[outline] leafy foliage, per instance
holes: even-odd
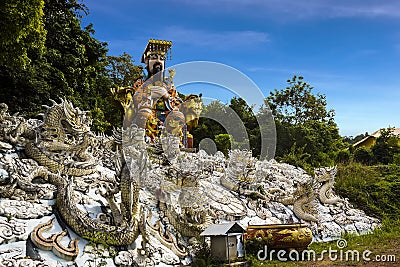
[[[381,218],[387,217],[392,218],[397,218],[400,211],[400,201],[398,197],[400,190],[400,166],[394,165],[386,165],[366,166],[359,163],[353,163],[346,166],[339,166],[336,181],[335,192],[345,197],[358,208],[363,209],[367,214]]]
[[[0,65],[6,64],[15,69],[25,69],[31,62],[31,53],[41,54],[43,52],[46,34],[43,23],[44,9],[44,0],[19,1],[5,0],[0,2],[0,33]]]
[[[346,148],[347,149],[344,149],[337,151],[336,156],[336,163],[347,165],[348,164],[351,162],[351,155],[350,150]]]
[[[202,139],[209,138],[215,141],[218,149],[227,155],[228,151],[231,147],[231,143],[235,145],[235,147],[242,148],[248,141],[254,157],[260,155],[261,145],[260,128],[258,124],[256,115],[244,99],[235,97],[230,100],[230,104],[226,105],[218,101],[214,101],[204,107],[203,112],[198,125],[193,131],[195,146],[197,146]],[[239,130],[239,126],[243,127],[243,131]],[[234,136],[230,133],[235,132]],[[238,122],[241,125],[237,125]]]
[[[368,136],[369,136],[368,132],[364,133],[366,134],[360,134],[354,137],[352,136],[345,136],[343,137],[343,141],[348,143],[350,144],[354,144]]]
[[[122,122],[123,110],[119,103],[112,96],[109,89],[117,82],[107,67],[109,62],[123,62],[127,66],[127,71],[121,83],[140,75],[141,69],[133,64],[129,55],[125,54],[120,57],[107,57],[107,44],[98,40],[93,37],[94,32],[93,25],[90,24],[83,29],[81,25],[81,18],[88,13],[87,8],[75,0],[36,0],[28,4],[23,2],[6,1],[4,21],[10,29],[10,33],[2,34],[1,45],[6,48],[13,47],[18,50],[5,50],[6,54],[15,60],[3,59],[0,63],[0,93],[9,107],[11,112],[18,112],[31,118],[42,111],[42,104],[50,104],[49,99],[57,100],[62,96],[72,101],[74,105],[86,110],[90,110],[93,120],[93,131],[111,131],[112,126],[120,126]],[[23,18],[13,17],[14,12],[20,12]],[[14,46],[13,40],[17,38],[19,43]],[[22,35],[22,37],[14,37],[18,34]],[[19,9],[11,12],[14,7]],[[123,70],[123,63],[119,66]],[[43,33],[47,33],[45,39]]]
[[[334,121],[334,110],[327,110],[326,96],[319,94],[313,95],[311,86],[305,82],[301,76],[295,76],[290,80],[288,80],[289,86],[282,90],[275,90],[270,96],[265,99],[265,105],[255,114],[250,106],[242,98],[232,98],[229,107],[235,113],[245,127],[253,156],[258,157],[261,153],[261,129],[265,132],[270,131],[268,135],[275,137],[275,132],[271,131],[276,127],[276,158],[303,168],[311,172],[314,167],[334,165],[339,152],[347,148],[340,136],[338,128]],[[219,102],[213,102],[204,108],[203,116],[200,120],[198,128],[193,131],[195,145],[204,138],[210,138],[215,140],[216,135],[220,138],[219,142],[221,147],[222,134],[227,134],[226,130],[217,122],[226,121],[232,122],[233,118],[226,106]],[[275,119],[275,125],[259,125],[258,121],[270,121],[261,119],[271,117],[271,111]],[[207,116],[211,112],[222,114],[220,119],[214,120]],[[342,152],[342,156],[349,160],[349,155]],[[242,140],[231,140],[235,143]],[[275,140],[264,140],[271,143]]]
[[[215,136],[222,134],[226,134],[226,131],[218,121],[221,121],[217,118],[216,120],[207,115],[210,113],[217,114],[226,114],[226,106],[219,101],[213,101],[208,105],[204,106],[203,110],[202,115],[199,119],[198,125],[192,132],[194,139],[194,147],[198,147],[200,141],[204,139],[209,138],[215,141]]]
[[[282,123],[288,123],[294,125],[304,123],[308,121],[332,122],[335,114],[333,110],[326,110],[327,105],[326,96],[318,93],[313,95],[312,91],[313,87],[303,81],[303,76],[295,76],[291,79],[287,81],[289,86],[282,90],[275,89],[275,91],[270,93],[270,95],[267,100],[275,118]]]
[[[135,65],[133,59],[132,61],[132,56],[124,52],[121,56],[107,56],[108,63],[107,68],[108,72],[108,76],[112,81],[114,87],[118,87],[122,86],[125,87],[129,86],[133,87],[136,80],[142,77],[143,68],[141,66]]]
[[[313,87],[303,81],[303,77],[299,76],[295,76],[290,80],[288,80],[289,86],[282,90],[276,90],[267,97],[265,101],[270,107],[275,118],[277,137],[276,157],[281,160],[303,168],[309,171],[314,167],[334,165],[338,151],[345,148],[343,141],[339,134],[339,130],[337,126],[334,122],[334,110],[327,110],[327,101],[324,95],[312,93]]]
[[[249,106],[245,100],[241,98],[234,97],[230,101],[229,107],[238,115],[244,126],[246,130],[248,137],[247,137],[250,144],[250,149],[255,157],[259,156],[261,152],[261,136],[260,127],[263,127],[257,123],[264,120],[257,121],[257,116],[258,114],[253,111],[254,106]]]
[[[374,160],[375,163],[388,164],[393,162],[393,159],[394,155],[399,153],[400,151],[399,143],[399,139],[397,136],[393,136],[393,133],[394,129],[392,128],[389,128],[385,129],[381,129],[380,131],[380,135],[377,139],[375,144],[374,145],[371,149],[373,154]]]
[[[358,147],[354,152],[354,161],[360,163],[367,165],[369,165],[372,163],[373,155],[371,149],[363,147]]]
[[[380,129],[380,135],[376,139],[375,143],[370,147],[366,147],[360,146],[355,149],[351,150],[353,158],[353,161],[367,165],[380,164],[391,164],[393,163],[399,165],[400,161],[400,137],[393,134],[394,128],[386,128]]]
[[[196,257],[195,257],[193,262],[192,262],[191,266],[196,267],[200,267],[217,266],[216,262],[212,259],[211,254],[211,250],[207,243],[203,241],[199,242],[201,243],[200,247],[196,252]]]
[[[221,151],[226,156],[228,156],[228,152],[231,148],[232,138],[229,134],[219,134],[215,136],[215,141],[218,151]]]

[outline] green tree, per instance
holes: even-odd
[[[371,148],[374,160],[375,163],[388,164],[393,162],[393,159],[394,155],[398,154],[400,150],[399,145],[399,139],[398,137],[393,135],[394,128],[380,129],[380,135],[377,139],[375,144]]]
[[[364,133],[366,134],[360,134],[354,137],[352,136],[345,136],[343,137],[343,141],[348,143],[350,144],[354,144],[360,141],[366,137],[369,136],[368,132]]]
[[[119,56],[108,56],[107,59],[108,62],[107,67],[108,75],[112,82],[114,87],[121,87],[121,86],[125,87],[129,86],[133,87],[135,81],[143,76],[143,70],[142,66],[135,65],[133,59],[132,61],[132,56],[125,52]]]
[[[305,151],[305,146],[301,147],[300,147],[295,143],[290,147],[290,151],[278,158],[281,160],[289,164],[300,167],[310,173],[314,170],[313,169],[310,163],[310,159],[311,155]]]
[[[275,120],[277,139],[276,158],[282,160],[289,160],[293,163],[298,162],[297,166],[307,169],[311,167],[325,166],[334,164],[337,152],[345,147],[339,133],[338,127],[334,121],[334,110],[327,110],[327,105],[326,96],[321,94],[313,94],[311,86],[303,81],[303,77],[299,76],[295,76],[290,80],[288,80],[289,86],[282,90],[276,90],[267,97],[265,101],[270,108]]]
[[[108,92],[108,88],[109,84],[100,84],[107,81],[100,76],[105,76],[106,56],[107,49],[105,43],[99,41],[92,36],[94,32],[92,23],[82,29],[80,18],[89,12],[83,4],[78,4],[76,0],[46,0],[45,11],[45,27],[48,32],[48,36],[46,40],[46,46],[47,50],[46,59],[50,66],[49,71],[50,79],[46,81],[50,86],[51,90],[48,96],[52,98],[63,96],[70,98],[75,104],[87,109],[101,107],[96,107],[96,101],[98,101],[99,90],[104,90]]]
[[[7,65],[12,68],[23,69],[32,62],[30,53],[34,52],[39,55],[43,52],[46,34],[46,30],[44,29],[43,18],[44,14],[43,10],[44,6],[44,0],[32,0],[28,1],[24,0],[19,1],[11,0],[4,0],[0,2],[0,33],[0,65]]]
[[[232,147],[240,149],[250,149],[254,157],[260,156],[261,152],[261,137],[263,137],[263,145],[267,146],[266,153],[266,158],[273,158],[275,151],[275,126],[271,116],[271,112],[269,108],[265,107],[261,107],[259,112],[254,115],[253,107],[249,106],[244,99],[235,97],[230,100],[229,106],[224,104],[219,101],[215,101],[204,107],[203,112],[198,125],[192,132],[194,136],[194,144],[196,148],[200,141],[205,138],[209,138],[215,141],[215,136],[222,134],[231,134]],[[260,134],[262,130],[263,135]]]
[[[254,157],[260,156],[261,150],[261,144],[260,127],[258,123],[256,115],[253,111],[254,106],[249,106],[245,100],[241,98],[234,97],[230,101],[229,107],[237,114],[243,124],[245,128],[247,133],[247,137],[250,144],[250,148],[252,152]],[[243,142],[245,140],[235,140],[239,142]]]
[[[324,122],[333,122],[335,113],[334,110],[328,110],[327,105],[326,96],[322,94],[313,94],[312,91],[313,87],[303,81],[303,77],[295,75],[293,78],[287,81],[289,85],[284,90],[276,90],[267,97],[267,101],[273,113],[273,116],[279,121],[283,123],[288,123],[294,125],[303,123],[310,120]]]
[[[346,165],[350,163],[351,159],[351,153],[349,149],[341,149],[343,150],[339,150],[337,153],[336,159],[337,163],[340,163]]]
[[[229,134],[219,134],[215,136],[215,141],[218,151],[220,151],[226,156],[228,156],[228,152],[231,148],[232,138]]]
[[[295,156],[302,160],[298,163],[302,162],[308,164],[296,165],[307,169],[314,167],[334,165],[337,151],[344,148],[338,129],[335,124],[325,124],[321,122],[309,120],[302,124],[293,125],[276,121],[277,141],[276,157],[280,160],[286,161],[289,154],[292,159]]]
[[[221,116],[221,114],[226,114],[226,106],[219,101],[214,101],[209,104],[204,106],[202,114],[199,119],[198,126],[191,131],[194,137],[194,147],[198,147],[199,143],[204,139],[209,138],[215,141],[215,136],[222,134],[226,134],[226,131],[219,122],[220,121],[218,117],[213,119],[209,117],[216,117],[208,114],[216,114]]]
[[[363,147],[358,147],[360,148],[355,149],[353,158],[355,162],[361,163],[365,165],[370,165],[373,161],[373,155],[371,149]]]
[[[227,136],[230,136],[230,142],[233,148],[246,149],[251,149],[254,157],[260,154],[260,137],[258,125],[256,117],[253,113],[252,109],[247,104],[245,100],[240,98],[232,98],[229,105],[224,104],[219,101],[214,101],[204,107],[198,126],[193,130],[194,144],[196,147],[202,139],[209,138],[213,140],[217,143],[217,148],[227,152],[226,147]],[[219,138],[218,143],[215,137]],[[232,147],[229,144],[229,149]]]
[[[113,111],[115,107],[119,107],[118,103],[114,103],[109,90],[112,85],[106,69],[107,61],[107,44],[98,40],[93,37],[94,32],[93,25],[90,24],[82,29],[81,18],[89,12],[86,7],[75,0],[44,0],[43,17],[44,29],[47,33],[43,54],[36,49],[29,49],[28,54],[31,62],[25,69],[16,69],[7,63],[0,64],[0,95],[4,96],[4,100],[9,106],[11,112],[19,112],[26,116],[31,117],[42,111],[42,104],[50,104],[49,99],[58,100],[59,97],[65,97],[72,101],[74,105],[86,110],[90,110],[94,122],[93,129],[97,131],[110,130],[113,124],[121,124],[121,113]]]

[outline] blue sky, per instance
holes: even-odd
[[[84,25],[90,22],[94,24],[95,38],[107,42],[110,55],[121,55],[124,51],[132,55],[136,63],[140,64],[140,58],[149,38],[165,39],[173,41],[172,60],[167,62],[167,66],[198,60],[219,62],[237,69],[253,80],[266,96],[275,89],[282,89],[286,87],[286,80],[295,75],[302,75],[305,81],[314,86],[314,93],[321,93],[327,96],[328,106],[336,111],[335,120],[339,127],[341,135],[355,135],[367,132],[371,133],[380,128],[391,126],[400,127],[400,79],[400,0],[310,0],[306,1],[284,0],[175,0],[166,1],[158,0],[143,1],[122,0],[88,0],[83,2],[88,8],[90,13],[84,20]],[[224,102],[228,102],[231,95],[221,92],[214,94]],[[202,90],[201,83],[192,90],[196,93]]]

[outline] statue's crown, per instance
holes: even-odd
[[[165,55],[169,53],[170,57],[171,55],[171,50],[172,42],[170,41],[163,40],[149,39],[148,43],[142,55],[142,59],[141,60],[142,63],[145,63],[145,59],[151,54],[159,54],[164,56]]]

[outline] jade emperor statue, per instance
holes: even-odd
[[[133,90],[134,92],[125,111],[124,126],[124,130],[133,125],[139,128],[145,129],[146,140],[150,142],[154,142],[162,135],[170,135],[179,136],[181,140],[181,146],[188,147],[188,140],[187,121],[191,126],[193,118],[192,113],[196,113],[198,118],[201,111],[201,102],[200,97],[192,95],[187,96],[184,101],[179,96],[173,82],[173,78],[175,74],[174,70],[168,70],[169,76],[165,75],[165,62],[169,55],[171,59],[171,51],[172,41],[150,39],[142,55],[141,62],[145,64],[147,75],[145,79],[140,79],[136,81]],[[196,107],[196,112],[194,110],[192,107]]]

